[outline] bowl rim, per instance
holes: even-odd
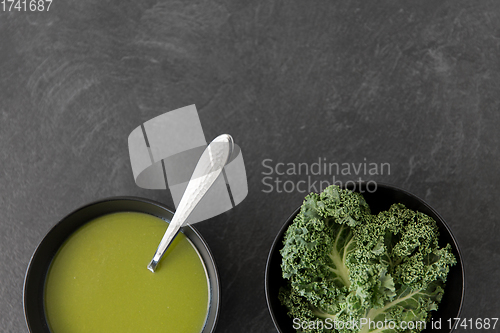
[[[202,260],[207,275],[208,287],[211,297],[208,305],[206,321],[200,333],[214,333],[219,319],[221,298],[220,277],[214,256],[207,242],[195,227],[191,225],[185,225],[180,230],[185,230],[194,235],[194,239],[188,236],[188,239]],[[167,207],[163,204],[155,200],[134,196],[113,196],[96,200],[81,206],[67,213],[46,232],[38,243],[31,256],[24,275],[23,290],[23,311],[25,322],[29,333],[35,332],[32,328],[28,315],[27,306],[29,301],[27,288],[30,282],[30,273],[40,250],[49,235],[56,232],[59,227],[68,219],[84,210],[96,205],[105,204],[108,202],[137,202],[149,205],[155,206],[159,209],[165,211],[167,215],[173,216],[175,211]],[[63,238],[65,240],[81,226],[79,226]],[[128,210],[117,210],[114,212],[125,212]],[[99,216],[113,213],[109,212]],[[46,317],[42,320],[46,323]],[[142,212],[148,214],[147,210]]]
[[[429,204],[418,196],[397,186],[382,182],[376,182],[377,188],[381,187],[386,189],[398,191],[419,202],[433,213],[440,221],[449,234],[458,255],[457,261],[460,265],[461,269],[462,285],[461,287],[462,293],[458,310],[457,317],[460,317],[462,312],[465,299],[466,281],[465,266],[463,260],[463,256],[457,240],[455,236],[446,222],[440,214]],[[302,204],[292,212],[282,225],[274,239],[267,257],[265,269],[265,292],[267,308],[276,329],[279,333],[283,333],[280,327],[271,304],[271,297],[269,287],[269,274],[272,257],[275,252],[277,247],[282,245],[280,241],[284,233],[300,211],[302,206]],[[358,184],[362,187],[367,185],[366,180],[361,182],[355,182],[355,190]],[[455,329],[453,326],[448,333],[452,333]],[[341,187],[345,189],[345,186]]]

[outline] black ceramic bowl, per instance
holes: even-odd
[[[374,214],[388,209],[393,203],[403,203],[407,208],[424,213],[436,220],[440,233],[439,246],[445,246],[448,242],[452,246],[454,255],[457,259],[457,264],[450,269],[444,295],[438,310],[431,313],[434,321],[441,317],[442,329],[431,329],[429,324],[424,333],[452,332],[454,329],[449,329],[447,319],[460,317],[464,297],[465,281],[464,271],[461,254],[454,236],[442,217],[430,206],[420,198],[406,191],[393,186],[378,183],[375,191],[371,193],[367,191],[366,184],[350,189],[362,193]],[[300,210],[300,206],[287,220],[282,227],[275,239],[270,250],[267,262],[265,276],[265,287],[267,303],[272,319],[278,332],[283,333],[295,333],[292,320],[287,314],[287,310],[278,299],[278,293],[281,286],[285,285],[286,281],[282,278],[281,261],[281,256],[279,252],[283,246],[283,235]],[[374,187],[371,183],[369,188],[372,192]]]
[[[150,214],[168,221],[173,217],[173,212],[156,202],[147,199],[128,197],[115,197],[102,200],[89,204],[74,211],[57,223],[47,234],[38,246],[32,257],[27,270],[24,283],[24,293],[23,297],[25,318],[30,333],[50,333],[44,310],[44,285],[47,272],[52,260],[59,248],[68,237],[82,225],[100,216],[117,212],[140,212]],[[206,322],[201,333],[213,333],[218,319],[220,293],[218,272],[212,255],[206,243],[199,233],[192,226],[182,227],[182,231],[196,248],[205,265],[209,282],[210,304]]]

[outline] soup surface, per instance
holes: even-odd
[[[204,265],[195,249],[183,233],[179,233],[163,257],[154,274],[147,267],[168,225],[164,220],[147,214],[131,212],[122,212],[102,216],[85,224],[70,236],[57,253],[50,267],[45,284],[45,312],[52,333],[149,332],[173,332],[200,333],[204,325],[208,310],[209,298],[207,277]]]

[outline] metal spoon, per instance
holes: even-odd
[[[198,162],[174,215],[156,251],[152,260],[147,267],[150,271],[154,273],[159,261],[191,213],[213,184],[222,171],[233,151],[234,147],[234,143],[232,137],[227,134],[223,134],[214,139],[207,147],[204,151]]]

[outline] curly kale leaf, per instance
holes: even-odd
[[[365,316],[364,325],[361,325],[360,333],[395,333],[399,332],[412,333],[418,333],[425,327],[426,323],[430,317],[430,310],[437,310],[437,305],[441,300],[443,293],[443,284],[439,281],[434,281],[428,285],[425,289],[419,290],[414,290],[408,286],[400,286],[396,297],[379,308],[373,308],[369,309]],[[388,325],[381,329],[371,329],[367,321],[378,322],[394,322],[394,328]],[[410,322],[415,326],[413,329],[408,327]]]
[[[289,281],[289,286],[280,293],[280,299],[289,310],[289,315],[300,320],[324,319],[345,320],[391,320],[397,323],[407,320],[424,321],[430,319],[429,311],[437,309],[449,269],[456,261],[449,244],[443,248],[438,247],[438,229],[434,220],[425,214],[407,209],[403,204],[395,204],[387,211],[372,215],[366,202],[360,194],[331,185],[322,194],[308,194],[298,215],[285,233],[284,246],[281,251],[283,277]],[[367,325],[356,327],[329,330],[315,328],[307,332],[368,332]],[[404,332],[399,328],[375,331],[386,333]],[[421,332],[420,328],[404,331],[406,332]]]
[[[350,226],[358,224],[369,214],[369,208],[362,196],[330,187],[321,194],[311,194],[306,197],[300,212],[286,232],[284,246],[281,252],[283,277],[289,280],[296,291],[314,304],[326,307],[338,307],[336,299],[345,298],[350,286],[349,271],[346,265],[349,254],[354,251],[356,247],[352,231]]]

